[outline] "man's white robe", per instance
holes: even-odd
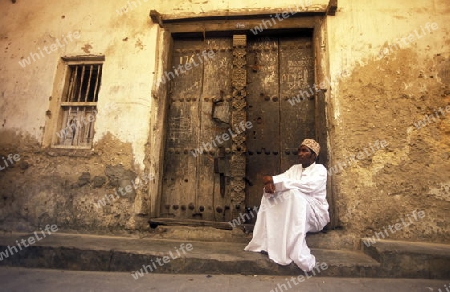
[[[292,261],[304,271],[311,271],[315,265],[315,257],[310,252],[305,239],[307,232],[318,232],[329,222],[328,203],[326,199],[326,191],[327,171],[323,165],[315,163],[304,169],[301,164],[294,165],[284,173],[273,177],[276,192],[274,194],[264,193],[262,198],[255,225],[251,242],[246,246],[244,250],[257,252],[266,251],[270,259],[281,265],[289,265]]]

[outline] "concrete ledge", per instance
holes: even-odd
[[[281,266],[274,263],[264,254],[244,251],[246,243],[234,242],[211,242],[160,240],[144,238],[99,236],[89,235],[55,233],[9,256],[0,261],[0,266],[7,266],[94,271],[126,271],[133,272],[141,269],[144,265],[151,267],[153,262],[156,269],[148,272],[166,273],[205,274],[298,275],[305,274],[295,265]],[[367,255],[360,252],[318,249],[312,250],[318,262],[326,263],[329,268],[316,272],[317,276],[355,277],[377,277],[380,264]],[[16,233],[0,236],[0,252],[4,252],[10,246],[17,246],[16,240],[26,239],[33,236],[32,234]],[[181,245],[192,244],[192,250],[185,253],[181,252]],[[168,263],[161,265],[155,263],[164,256],[171,257]]]
[[[386,240],[378,240],[372,245],[368,246],[364,243],[370,242],[365,237],[361,242],[364,252],[376,260],[381,264],[380,271],[380,277],[413,278],[442,279],[450,279],[450,245],[440,244]]]

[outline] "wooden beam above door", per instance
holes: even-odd
[[[315,25],[315,16],[293,17],[287,18],[282,21],[273,21],[270,23],[276,23],[271,26],[269,25],[271,17],[270,16],[257,18],[237,19],[219,19],[211,20],[197,19],[185,20],[181,22],[165,22],[162,16],[155,12],[151,17],[153,21],[172,33],[198,33],[207,32],[230,31],[237,32],[248,31],[257,27],[262,27],[266,31],[277,29],[277,30],[288,29],[313,29]]]
[[[314,16],[318,16],[335,15],[337,8],[337,0],[329,0],[306,6],[299,5],[290,7],[281,8],[241,9],[231,9],[208,11],[200,14],[192,12],[187,13],[167,14],[161,13],[155,10],[151,10],[149,15],[153,23],[157,23],[161,28],[165,28],[172,32],[193,32],[216,31],[243,31],[248,30],[263,23],[264,20],[273,19],[274,25],[266,29],[305,28],[314,28]],[[276,19],[276,15],[281,16]]]
[[[329,0],[330,3],[324,3],[305,6],[300,5],[281,8],[271,8],[241,9],[228,9],[208,11],[200,14],[192,12],[179,13],[175,14],[166,13],[160,13],[155,10],[150,10],[150,17],[152,18],[158,14],[160,15],[164,23],[186,21],[204,19],[214,20],[221,19],[243,19],[251,17],[259,17],[266,18],[278,13],[281,14],[284,12],[294,12],[297,17],[305,14],[316,15],[322,15],[326,13],[331,2],[336,0]],[[158,21],[154,22],[158,24]]]

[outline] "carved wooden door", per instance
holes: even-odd
[[[228,221],[245,211],[244,205],[248,207],[259,206],[262,193],[262,175],[274,175],[284,171],[297,162],[297,146],[305,138],[314,137],[314,96],[311,92],[314,80],[314,71],[311,38],[298,37],[294,38],[280,37],[247,39],[244,34],[226,38],[180,39],[174,41],[172,60],[172,72],[165,73],[170,84],[163,182],[160,216],[181,219],[200,219],[212,221]],[[291,99],[299,94],[299,90],[310,92],[310,96],[299,102]],[[206,58],[202,57],[202,51],[214,51]],[[224,133],[230,137],[226,141]]]

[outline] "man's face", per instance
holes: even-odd
[[[302,164],[311,164],[315,159],[315,153],[310,150],[307,146],[303,145],[301,145],[298,149],[298,153],[299,163]]]

